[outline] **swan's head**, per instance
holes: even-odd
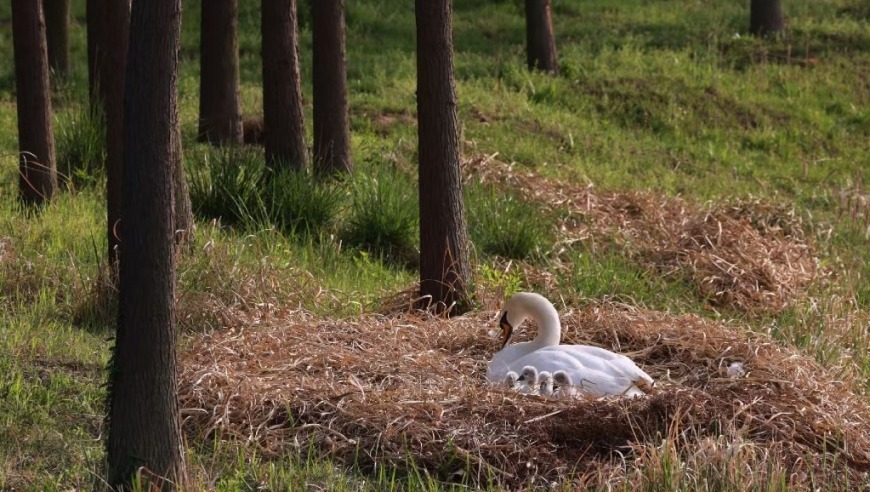
[[[539,377],[537,369],[533,366],[525,366],[517,380],[525,383],[530,386],[535,386],[538,382],[538,377]]]
[[[538,374],[538,380],[541,387],[547,387],[551,388],[553,383],[553,377],[550,372],[543,371]]]
[[[545,298],[539,294],[526,292],[520,292],[515,294],[507,300],[499,316],[499,323],[503,336],[502,349],[506,346],[510,340],[515,329],[531,316],[533,310],[540,310],[544,307],[548,306],[552,309],[552,304]]]
[[[556,384],[560,387],[565,387],[573,385],[571,378],[569,374],[563,370],[558,370],[553,373],[553,379]]]

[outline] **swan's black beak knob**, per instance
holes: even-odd
[[[507,312],[505,312],[501,318],[499,323],[502,330],[503,340],[502,349],[507,345],[512,335],[513,328],[509,322],[507,316]]]

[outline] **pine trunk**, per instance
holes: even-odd
[[[99,100],[101,96],[99,87],[100,83],[100,68],[103,64],[102,60],[103,54],[103,42],[102,37],[105,24],[105,8],[107,0],[86,0],[87,53],[89,94],[91,107],[96,108],[101,107]]]
[[[317,172],[322,175],[352,172],[352,163],[350,159],[345,48],[344,0],[317,0],[312,3],[313,63],[313,112],[314,134],[314,162]]]
[[[750,11],[750,31],[753,35],[762,36],[776,35],[784,29],[784,21],[781,0],[751,0]]]
[[[264,143],[267,164],[274,169],[283,168],[300,170],[307,168],[308,159],[304,127],[300,72],[298,54],[298,40],[296,6],[296,0],[262,0],[262,42],[264,126],[265,130]]]
[[[124,138],[124,106],[125,74],[130,14],[130,0],[115,0],[104,3],[104,27],[103,33],[106,48],[104,52],[105,68],[99,71],[101,80],[99,87],[102,97],[106,127],[107,222],[109,263],[117,274],[119,238],[117,229],[121,220],[122,184],[124,152],[123,146]]]
[[[54,72],[63,76],[67,75],[70,69],[69,56],[70,0],[43,0],[47,33],[47,41],[49,65]]]
[[[237,0],[207,0],[202,3],[200,59],[201,58],[199,140],[217,144],[241,144],[243,139],[239,87],[239,50],[238,41]]]
[[[178,120],[177,95],[177,76],[181,13],[181,0],[133,1],[131,16],[127,72],[125,88],[123,201],[122,205],[119,312],[110,390],[109,431],[107,442],[108,478],[112,487],[128,484],[138,475],[158,488],[169,491],[183,485],[184,467],[177,393],[176,328],[174,309],[175,283],[172,164]]]
[[[550,4],[549,0],[525,0],[527,40],[527,60],[529,70],[539,70],[558,74],[558,67]]]
[[[175,243],[180,248],[189,251],[195,239],[194,217],[190,195],[184,167],[184,161],[181,130],[178,125],[173,146],[174,151],[173,162],[173,174],[175,197],[174,209],[175,217]]]
[[[21,198],[25,204],[40,204],[51,200],[57,189],[57,183],[53,137],[48,60],[45,27],[41,1],[27,0],[12,0],[13,43],[16,87],[19,149],[19,192]]]
[[[417,89],[419,156],[419,186],[421,249],[421,294],[429,297],[438,311],[445,311],[449,314],[459,313],[468,308],[468,286],[470,271],[466,222],[461,185],[459,163],[460,155],[457,116],[457,99],[455,91],[450,0],[416,0],[417,52]]]

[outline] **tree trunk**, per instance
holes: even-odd
[[[446,310],[449,314],[461,312],[468,308],[468,285],[470,274],[466,220],[462,195],[459,164],[460,155],[452,44],[451,7],[450,0],[416,0],[417,52],[417,87],[419,158],[419,180],[421,271],[421,295],[430,297],[437,310]]]
[[[70,69],[69,58],[69,37],[70,15],[70,0],[43,0],[47,33],[47,43],[50,68],[56,73],[66,77]]]
[[[273,168],[306,169],[308,162],[307,148],[305,142],[300,70],[299,66],[296,0],[261,0],[262,24],[262,52],[264,123],[265,132],[264,142],[267,165]]]
[[[313,60],[313,112],[314,134],[314,164],[318,173],[322,175],[352,172],[352,163],[350,157],[349,140],[345,43],[344,0],[313,0],[312,6]]]
[[[172,164],[178,120],[177,95],[177,76],[181,13],[181,0],[133,1],[131,18],[126,82],[125,86],[123,202],[122,206],[119,313],[110,388],[109,431],[107,442],[108,480],[113,487],[128,484],[138,475],[165,491],[181,486],[185,476],[177,394],[176,327],[174,308],[175,283]]]
[[[200,85],[199,140],[217,144],[241,144],[243,139],[239,87],[239,54],[237,13],[238,7],[237,0],[208,0],[202,2],[200,59],[201,63]]]
[[[86,5],[88,78],[90,103],[92,108],[102,107],[99,101],[101,96],[98,88],[100,83],[100,74],[99,69],[103,64],[102,60],[103,54],[103,42],[102,37],[105,24],[105,13],[104,11],[107,0],[87,0]]]
[[[527,43],[527,60],[529,70],[539,70],[558,74],[557,58],[550,4],[549,0],[525,0]]]
[[[19,191],[21,199],[27,204],[40,204],[51,200],[57,189],[57,183],[53,137],[48,60],[45,27],[41,1],[27,0],[12,0],[13,41],[17,105],[19,152]]]
[[[781,32],[784,28],[784,21],[781,0],[751,0],[750,11],[750,33],[757,36],[764,36],[775,35]]]
[[[175,216],[175,244],[181,248],[189,251],[195,239],[194,218],[191,199],[185,173],[182,140],[180,125],[178,125],[173,146],[174,151],[173,162],[173,183],[175,194],[174,212]]]
[[[106,63],[104,69],[99,70],[100,76],[99,87],[102,97],[106,127],[107,222],[109,263],[113,271],[117,274],[119,240],[117,228],[121,219],[122,185],[124,154],[123,146],[124,136],[124,87],[129,28],[130,0],[115,0],[104,3],[104,27],[103,34],[105,41],[104,59]]]

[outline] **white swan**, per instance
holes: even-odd
[[[596,396],[615,395],[640,396],[645,393],[639,388],[653,385],[653,379],[627,357],[598,347],[583,345],[560,345],[561,327],[558,314],[554,306],[543,296],[533,293],[522,292],[514,295],[506,303],[500,315],[500,324],[504,338],[501,350],[495,354],[488,367],[487,379],[494,382],[502,381],[507,371],[517,371],[527,366],[534,366],[539,371],[554,372],[562,369],[573,381],[582,382],[583,391]],[[515,328],[531,317],[539,327],[538,335],[531,341],[507,346]]]
[[[544,371],[539,374],[539,395],[548,397],[553,395],[553,378],[550,372]]]

